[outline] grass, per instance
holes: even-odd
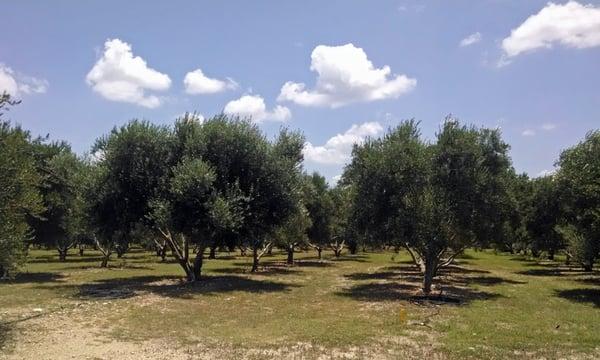
[[[440,301],[426,300],[419,296],[419,277],[406,254],[370,253],[318,261],[311,252],[297,254],[296,266],[286,266],[283,253],[263,258],[263,267],[257,275],[248,273],[252,259],[228,254],[205,262],[204,281],[192,285],[181,282],[182,273],[176,263],[163,263],[150,253],[134,250],[122,259],[113,259],[110,269],[98,269],[99,254],[89,251],[83,257],[73,254],[64,262],[58,262],[55,252],[33,250],[23,273],[12,282],[0,284],[0,348],[21,357],[28,349],[20,342],[30,330],[39,335],[38,347],[61,326],[68,327],[71,321],[94,335],[93,339],[113,343],[141,343],[150,340],[174,342],[185,351],[217,351],[215,357],[294,357],[316,358],[322,354],[388,358],[437,356],[443,358],[522,358],[597,357],[600,353],[600,273],[587,274],[553,262],[537,262],[515,256],[469,251],[448,271],[443,272],[437,280],[435,292]]]

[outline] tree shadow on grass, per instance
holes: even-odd
[[[28,263],[71,263],[94,262],[98,262],[98,263],[102,261],[102,257],[95,255],[84,255],[82,258],[78,255],[67,256],[66,261],[60,261],[58,255],[46,255],[40,256],[33,258],[27,260]]]
[[[332,262],[325,260],[299,260],[295,261],[294,265],[300,267],[329,267],[333,266]]]
[[[31,273],[20,273],[16,274],[15,278],[4,281],[0,281],[0,285],[4,283],[7,284],[14,284],[37,283],[42,283],[62,281],[64,277],[61,273],[43,272],[33,272]]]
[[[294,270],[292,267],[278,266],[266,266],[259,269],[255,274],[260,275],[288,275],[302,273],[298,270]],[[212,270],[217,273],[232,274],[251,274],[249,267],[228,267],[224,268],[220,268],[214,269]]]
[[[596,307],[600,307],[600,289],[594,288],[579,288],[581,289],[559,290],[555,290],[556,296],[575,302],[580,303],[588,303],[592,304]]]
[[[359,281],[364,280],[376,280],[393,279],[397,279],[401,276],[400,273],[391,271],[379,271],[381,272],[367,273],[355,273],[344,275],[344,277],[351,280],[355,280]]]
[[[299,285],[270,281],[253,279],[242,276],[220,275],[209,275],[194,283],[184,282],[181,277],[167,276],[144,276],[121,278],[106,279],[80,285],[65,285],[64,288],[76,288],[75,297],[83,299],[96,300],[104,300],[132,298],[141,293],[150,293],[172,298],[191,298],[195,295],[213,295],[225,292],[240,291],[254,293],[264,293],[286,291]]]
[[[405,300],[419,302],[423,301],[444,303],[463,304],[476,300],[482,300],[500,297],[502,295],[470,288],[470,285],[492,286],[504,283],[513,284],[522,284],[523,282],[498,277],[477,275],[487,271],[474,270],[453,266],[449,269],[442,269],[434,280],[435,289],[431,295],[424,296],[421,290],[421,286],[423,277],[419,269],[414,266],[406,265],[385,267],[382,271],[370,273],[357,273],[345,275],[347,279],[355,281],[367,281],[372,280],[377,282],[358,284],[337,294],[355,299],[367,301]]]
[[[577,279],[577,281],[586,284],[600,286],[600,277],[593,276],[591,277],[585,277]]]
[[[474,300],[487,300],[502,297],[502,295],[488,292],[454,286],[445,286],[441,287],[441,291],[437,290],[433,291],[430,295],[426,296],[422,293],[420,286],[413,283],[396,283],[389,282],[385,283],[370,283],[353,286],[336,294],[340,296],[348,297],[355,300],[366,301],[397,301],[402,300],[416,302],[427,302],[449,304],[464,305],[469,303]]]
[[[510,284],[514,285],[521,284],[526,284],[527,282],[515,280],[492,276],[476,276],[474,277],[465,277],[464,279],[467,283],[471,283],[484,286],[493,286],[503,284]]]
[[[582,269],[577,268],[573,267],[560,266],[556,267],[551,267],[549,266],[544,268],[532,269],[516,272],[521,275],[538,276],[568,276],[591,275],[600,275],[600,272],[596,270],[592,272],[586,272]]]
[[[358,262],[363,263],[368,262],[368,256],[362,255],[343,255],[338,258],[332,257],[329,260],[333,262]]]
[[[127,269],[128,270],[154,270],[154,268],[149,266],[139,265],[129,263],[125,263],[121,264],[115,263],[111,264],[110,261],[107,267],[108,269],[121,270]],[[58,269],[62,271],[77,270],[101,269],[100,262],[88,265],[72,266],[68,266]]]
[[[206,256],[206,260],[210,261],[211,260],[234,260],[238,259],[238,256],[234,255],[221,255],[217,254],[215,259],[210,259],[207,257]]]

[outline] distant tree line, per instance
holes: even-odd
[[[600,131],[590,132],[579,144],[561,153],[555,174],[531,179],[525,174],[516,174],[499,130],[467,126],[447,117],[432,142],[422,138],[417,121],[404,121],[380,138],[373,138],[355,146],[339,183],[333,188],[317,173],[307,174],[302,167],[303,134],[283,128],[271,141],[248,119],[219,115],[202,122],[193,114],[183,115],[171,127],[133,120],[98,139],[87,156],[77,156],[66,142],[50,142],[2,119],[3,113],[19,103],[5,93],[0,99],[0,276],[9,277],[21,266],[31,245],[57,249],[58,259],[65,261],[71,248],[93,247],[102,253],[101,267],[107,267],[113,254],[121,258],[133,244],[154,250],[163,261],[170,253],[190,281],[200,280],[205,257],[214,258],[219,250],[236,251],[252,256],[252,272],[259,269],[260,258],[276,247],[286,251],[288,264],[293,264],[296,250],[313,248],[320,260],[325,249],[339,257],[346,248],[351,254],[365,248],[406,250],[423,276],[423,293],[430,293],[435,276],[467,248],[488,248],[552,259],[557,253],[565,254],[568,261],[591,271],[600,251]]]

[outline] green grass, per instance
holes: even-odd
[[[148,339],[176,340],[179,346],[192,348],[199,343],[209,348],[227,348],[242,351],[250,349],[277,349],[298,344],[311,344],[301,352],[308,359],[334,349],[358,349],[358,357],[421,357],[434,353],[446,358],[525,358],[592,357],[599,355],[600,337],[600,275],[585,273],[549,262],[540,263],[509,255],[468,251],[452,270],[439,275],[435,291],[444,301],[425,301],[419,298],[419,279],[406,254],[369,253],[318,262],[312,252],[297,254],[297,264],[291,267],[285,266],[283,254],[262,258],[264,268],[257,274],[248,273],[251,259],[224,253],[218,259],[205,261],[204,281],[193,285],[181,283],[182,272],[175,263],[162,263],[152,254],[137,250],[112,261],[110,269],[98,269],[99,255],[89,250],[84,257],[72,254],[66,262],[58,262],[54,251],[32,251],[24,272],[12,282],[0,284],[0,346],[9,349],[17,343],[31,316],[49,319],[54,312],[73,318],[92,332],[99,332],[109,341],[141,342]],[[409,316],[405,322],[400,319],[401,310]],[[43,308],[43,313],[31,313],[37,307]],[[227,352],[226,356],[236,357],[235,352]]]

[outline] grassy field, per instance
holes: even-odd
[[[122,259],[113,259],[110,269],[98,269],[99,255],[89,251],[83,257],[73,254],[64,262],[58,262],[55,252],[33,250],[23,273],[11,282],[0,284],[0,358],[132,358],[164,358],[175,359],[198,358],[316,358],[486,358],[600,358],[600,273],[587,274],[552,262],[538,262],[515,256],[469,251],[452,268],[437,279],[435,292],[441,301],[425,301],[419,298],[419,278],[406,254],[369,253],[317,261],[312,253],[298,253],[296,266],[285,266],[283,253],[262,259],[263,267],[257,275],[248,273],[252,259],[221,252],[218,259],[205,261],[205,279],[196,285],[181,282],[182,273],[175,263],[162,263],[150,253],[133,250]]]

